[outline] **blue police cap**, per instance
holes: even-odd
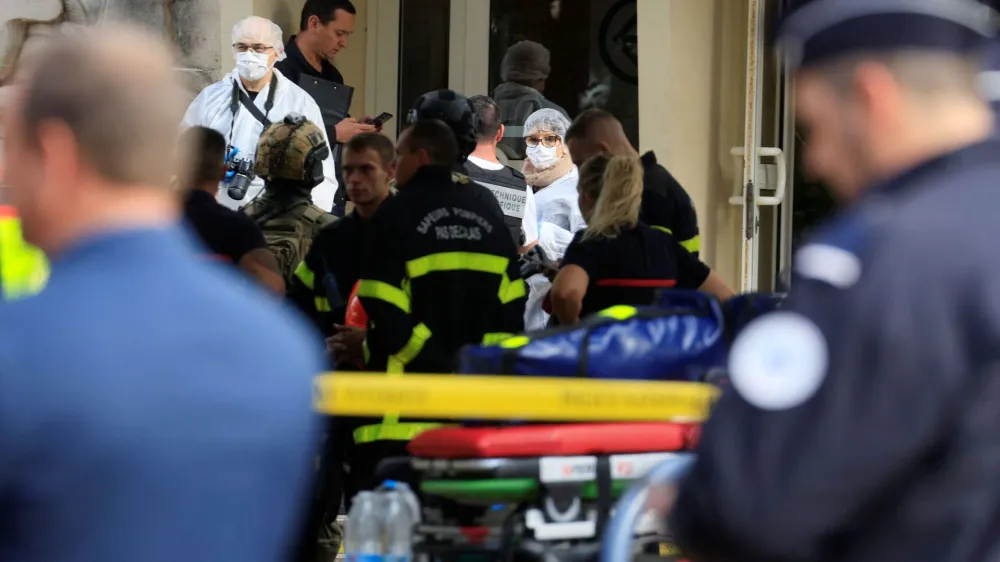
[[[776,45],[793,68],[815,65],[833,58],[858,52],[875,52],[905,49],[923,49],[969,54],[975,54],[983,50],[996,29],[995,11],[976,0],[806,0],[788,12],[780,23],[776,33]]]

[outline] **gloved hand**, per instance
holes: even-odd
[[[545,252],[540,246],[536,245],[527,252],[519,257],[520,275],[521,279],[526,279],[540,273],[548,275],[551,272],[558,271],[558,266],[549,259]]]

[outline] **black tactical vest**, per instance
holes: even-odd
[[[522,222],[526,211],[527,195],[527,186],[524,176],[519,172],[507,166],[499,170],[487,170],[467,161],[464,166],[466,174],[469,178],[490,190],[496,198],[504,215],[505,223],[510,231],[513,239],[518,247],[523,246],[524,240],[522,229]]]

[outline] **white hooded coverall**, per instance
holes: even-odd
[[[246,91],[235,69],[220,81],[207,87],[191,102],[183,121],[183,127],[196,126],[209,127],[225,135],[229,144],[239,149],[236,158],[254,160],[259,139],[265,127],[240,103],[234,122],[231,106],[233,81]],[[319,107],[310,95],[285,77],[276,69],[272,69],[277,79],[277,89],[271,110],[266,116],[271,123],[279,122],[292,113],[301,114],[316,125],[326,135],[326,131]],[[332,208],[338,185],[335,174],[332,146],[327,138],[332,153],[323,163],[325,181],[312,190],[313,203],[329,212]],[[254,179],[243,201],[236,201],[228,196],[225,184],[221,184],[218,199],[221,204],[233,209],[246,205],[262,191],[264,182],[260,177]],[[271,86],[269,82],[257,95],[253,102],[263,114]],[[228,137],[232,125],[232,138]]]

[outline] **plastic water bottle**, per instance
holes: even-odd
[[[406,485],[388,481],[383,488],[383,508],[382,513],[385,562],[409,562],[413,555],[412,548],[414,527],[418,520],[418,513],[413,504],[407,496],[407,492],[412,493]]]
[[[370,491],[362,491],[355,496],[347,520],[345,531],[345,554],[348,562],[382,562],[383,558],[382,539],[382,518],[380,514],[380,498],[374,493]]]

